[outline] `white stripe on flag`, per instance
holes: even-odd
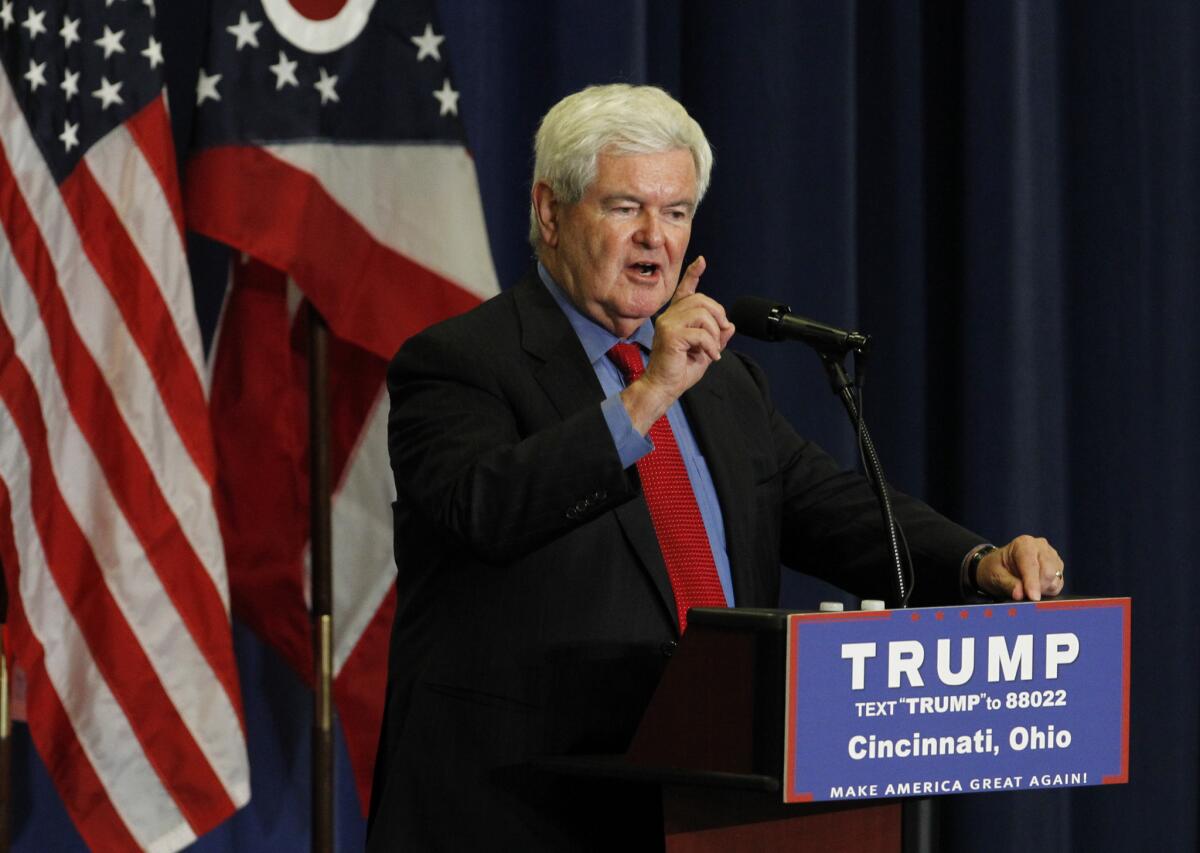
[[[60,699],[81,746],[106,789],[107,794],[132,835],[147,851],[174,850],[194,840],[195,836],[140,747],[121,706],[97,668],[86,643],[48,569],[31,510],[30,461],[20,441],[0,441],[0,474],[8,485],[12,504],[13,535],[20,562],[19,592],[31,630],[42,647],[47,675]],[[0,429],[16,436],[18,428],[6,404],[0,399]]]
[[[388,508],[396,497],[393,479],[382,473],[390,471],[387,443],[387,421],[389,402],[383,386],[362,430],[332,501],[334,588],[335,619],[334,676],[339,673],[395,580],[392,521]]]
[[[89,150],[84,159],[121,220],[132,241],[155,279],[197,375],[203,375],[203,358],[200,345],[201,337],[195,311],[184,245],[172,210],[156,174],[151,168],[133,137],[124,126],[118,126]]]
[[[500,291],[490,253],[474,162],[462,146],[417,144],[395,145],[345,145],[332,142],[264,145],[264,149],[286,163],[313,176],[340,205],[360,222],[374,239],[485,300]]]

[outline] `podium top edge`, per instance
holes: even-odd
[[[780,630],[786,627],[788,617],[797,614],[816,614],[815,610],[764,608],[695,608],[689,611],[688,619],[690,625],[702,625],[706,627],[765,631]],[[1082,595],[1072,594],[1043,598],[1040,602],[1024,601],[982,601],[966,603],[960,602],[941,605],[908,609],[915,610],[933,610],[966,607],[980,607],[1004,605],[1049,605],[1075,603],[1132,602],[1131,596],[1109,595]],[[855,613],[860,611],[843,611],[847,613]]]
[[[787,618],[790,614],[802,611],[760,608],[735,608],[694,608],[688,611],[689,626],[701,625],[706,627],[769,631],[786,629]]]

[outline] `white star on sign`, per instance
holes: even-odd
[[[32,40],[39,34],[47,31],[44,23],[45,11],[35,12],[31,7],[28,11],[28,15],[26,21],[21,24],[22,27],[28,29]]]
[[[323,67],[319,69],[320,79],[314,84],[314,88],[320,92],[321,98],[321,103],[324,104],[331,100],[335,102],[340,102],[335,87],[338,80],[338,75],[329,75]]]
[[[65,120],[63,132],[57,138],[63,142],[66,151],[69,152],[71,148],[79,145],[77,133],[78,135],[79,123],[72,123]]]
[[[110,83],[106,77],[102,77],[101,87],[91,94],[101,101],[102,110],[114,104],[122,104],[123,100],[118,92],[123,84],[121,81]]]
[[[59,87],[64,91],[66,100],[70,101],[73,96],[77,95],[79,91],[78,84],[80,72],[76,71],[70,71],[69,69],[64,72],[64,78]]]
[[[69,47],[74,43],[81,41],[79,33],[79,27],[81,22],[81,18],[72,19],[69,15],[65,15],[62,27],[58,33],[64,39],[65,47]]]
[[[150,36],[148,45],[140,54],[148,59],[152,70],[159,65],[164,63],[164,59],[162,49],[162,44],[156,40],[153,36]]]
[[[298,81],[295,72],[298,62],[289,60],[284,52],[280,49],[278,62],[268,67],[276,77],[276,91],[280,90],[286,85],[298,86]]]
[[[457,104],[460,94],[459,92],[452,89],[448,78],[444,78],[442,89],[432,92],[433,96],[440,102],[440,116],[445,116],[449,114],[456,115],[458,111]]]
[[[0,21],[3,25],[3,30],[6,31],[9,27],[15,23],[13,11],[13,4],[12,0],[4,0],[0,6]]]
[[[237,24],[226,27],[227,31],[236,37],[236,48],[239,52],[247,44],[258,48],[257,30],[262,26],[262,22],[251,22],[243,10]]]
[[[409,38],[418,48],[417,61],[421,61],[428,56],[438,61],[441,61],[439,46],[445,39],[445,35],[434,35],[431,24],[427,23],[423,34]]]
[[[217,84],[223,76],[220,74],[208,75],[204,68],[200,68],[196,91],[197,93],[197,105],[202,104],[205,100],[210,99],[217,101],[221,100],[219,93],[217,90]]]
[[[29,64],[29,70],[23,76],[30,84],[31,91],[36,91],[39,86],[46,85],[45,70],[46,62],[36,63],[31,58]]]
[[[121,43],[124,34],[124,30],[114,32],[105,24],[103,34],[101,38],[93,42],[104,49],[104,58],[108,59],[112,53],[126,53]]]

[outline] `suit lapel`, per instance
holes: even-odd
[[[563,419],[590,405],[597,405],[604,400],[603,391],[580,343],[569,323],[538,277],[534,270],[521,280],[513,291],[521,328],[521,340],[524,349],[537,363],[532,373]],[[673,593],[644,496],[639,496],[615,508],[614,513],[627,539],[653,583],[671,619],[678,625]]]
[[[602,402],[603,392],[582,348],[569,323],[534,271],[523,278],[514,289],[514,297],[520,322],[522,347],[535,361],[534,376],[560,414],[564,418],[588,406]]]
[[[752,559],[749,548],[752,534],[752,518],[743,510],[753,492],[754,484],[740,447],[745,435],[738,422],[737,415],[724,397],[721,362],[711,366],[699,383],[683,395],[682,401],[689,423],[707,463],[721,507],[736,603],[744,605],[755,600]]]

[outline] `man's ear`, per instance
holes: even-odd
[[[558,237],[559,216],[561,212],[561,207],[550,186],[544,182],[536,182],[532,189],[532,198],[533,208],[536,214],[542,243],[548,247],[553,248],[557,247]]]

